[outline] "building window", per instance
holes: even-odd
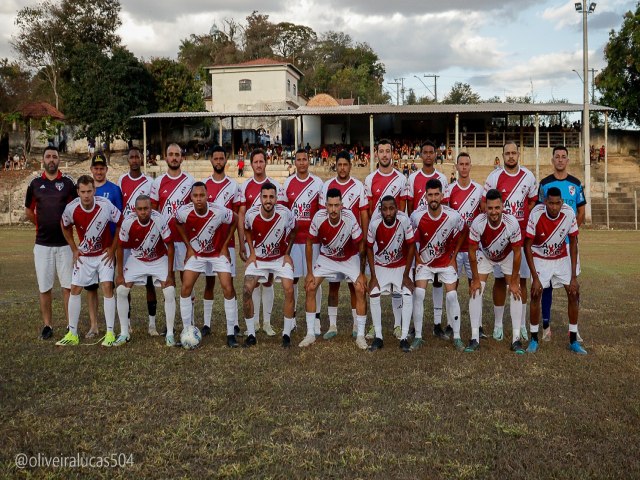
[[[287,91],[290,92],[291,90],[291,83],[290,79],[287,79]]]
[[[252,83],[250,79],[243,79],[239,81],[239,90],[242,91],[251,91],[252,87]]]
[[[294,82],[293,89],[293,95],[296,96],[297,96],[297,87],[295,83]]]

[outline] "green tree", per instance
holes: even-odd
[[[405,104],[410,105],[414,105],[418,104],[418,99],[416,94],[413,88],[409,88],[408,93],[405,99]]]
[[[445,97],[442,103],[447,104],[474,104],[480,102],[480,95],[474,91],[468,83],[456,82],[452,87],[449,93]]]
[[[6,135],[14,122],[20,120],[20,115],[18,112],[19,107],[30,99],[32,88],[32,78],[30,72],[26,71],[16,62],[11,62],[6,58],[0,60],[0,140]]]
[[[304,57],[304,53],[310,51],[313,47],[317,40],[317,35],[315,31],[309,27],[286,22],[282,22],[276,25],[277,34],[274,49],[275,54],[295,64],[297,59],[300,63],[300,57]]]
[[[243,41],[243,47],[245,60],[249,60],[263,58],[271,58],[274,54],[274,48],[278,41],[278,29],[276,25],[269,21],[269,15],[261,14],[254,10],[251,15],[246,17],[246,26],[244,30]]]

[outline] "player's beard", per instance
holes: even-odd
[[[225,169],[225,166],[219,167],[214,166],[213,169],[216,174],[220,174],[224,173]]]
[[[53,174],[57,173],[58,169],[58,165],[55,162],[51,161],[53,162],[46,163],[45,166],[47,173],[52,174]]]

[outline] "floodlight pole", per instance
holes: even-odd
[[[587,17],[590,12],[586,0],[582,0],[582,9],[581,9],[583,28],[583,115],[582,123],[583,137],[584,175],[584,190],[586,202],[585,211],[585,223],[591,223],[591,191],[590,152],[590,123],[589,100],[589,88],[587,80],[588,74],[588,22]]]
[[[147,120],[143,119],[143,160],[144,170],[145,176],[147,173],[147,138],[146,121]]]

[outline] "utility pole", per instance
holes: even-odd
[[[394,79],[397,81],[399,80],[401,83],[401,88],[400,93],[401,91],[402,105],[406,104],[405,103],[405,98],[404,77],[402,77],[398,79]]]
[[[424,77],[427,78],[433,78],[434,80],[434,94],[436,104],[438,102],[437,89],[437,80],[439,77],[439,75],[431,74],[425,74]]]
[[[590,70],[592,74],[592,86],[591,101],[592,105],[595,101],[595,73],[600,71],[594,68],[591,68]]]
[[[394,79],[394,82],[388,82],[388,84],[395,85],[396,85],[396,104],[399,105],[400,99],[400,87],[401,83],[397,80],[399,79]]]

